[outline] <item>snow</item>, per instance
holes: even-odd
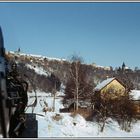
[[[132,95],[134,100],[140,100],[140,90],[132,90],[130,94],[131,95]]]
[[[12,54],[17,54],[15,55],[25,56],[34,57],[40,59],[44,60],[43,59],[45,58],[49,60],[53,60],[62,61],[66,61],[66,59],[62,59],[58,58],[48,57],[40,55],[35,54],[37,55],[33,54],[29,54],[21,53],[17,53],[12,51],[8,51]]]
[[[37,92],[38,97],[37,101],[37,105],[35,108],[34,113],[38,114],[36,115],[38,122],[38,137],[41,138],[50,137],[57,138],[64,137],[69,138],[73,137],[74,138],[79,137],[77,138],[88,137],[88,138],[101,137],[140,137],[140,132],[139,134],[140,128],[140,121],[134,124],[132,129],[131,132],[127,132],[120,129],[120,127],[117,122],[110,118],[107,120],[111,122],[107,124],[106,123],[104,131],[102,132],[99,131],[99,125],[95,122],[87,121],[80,115],[79,114],[75,115],[75,116],[70,113],[61,113],[60,114],[59,109],[64,107],[62,103],[63,97],[58,95],[56,98],[55,105],[55,111],[53,112],[46,112],[46,115],[42,110],[44,106],[44,102],[45,100],[48,104],[48,107],[52,107],[53,99],[53,97],[52,96],[48,96],[49,94],[38,91]],[[58,115],[60,116],[60,119],[58,120],[53,119],[54,115],[55,116]],[[31,112],[32,108],[28,108],[26,112]],[[30,92],[29,97],[35,93],[31,93]],[[33,98],[29,98],[29,103],[31,99],[33,102]]]
[[[60,91],[56,92],[56,95],[59,96],[65,96],[64,92],[60,92],[62,91],[58,92]]]
[[[46,114],[43,112],[42,111],[45,106],[45,102],[47,102],[49,108],[52,108],[53,104],[53,98],[54,98],[51,93],[48,93],[37,91],[37,105],[34,110],[34,113],[42,114]],[[59,109],[61,108],[65,108],[64,107],[62,104],[62,99],[64,99],[60,96],[61,97],[57,96],[56,98],[55,109],[56,107],[55,111],[56,113],[58,112],[59,114]],[[31,105],[35,100],[35,94],[33,91],[32,93],[28,93],[28,97],[29,101],[28,100],[28,105]],[[30,107],[28,108],[27,106],[27,110],[26,112],[28,113],[32,112],[32,108]]]
[[[78,126],[81,127],[85,127],[86,125],[86,121],[81,115],[77,114],[78,115],[74,116],[73,123],[74,123]]]
[[[46,112],[46,113],[42,111],[45,106],[44,101],[48,102],[48,107],[52,108],[53,102],[53,98],[50,93],[48,93],[42,92],[38,90],[37,93],[38,98],[37,99],[37,105],[34,110],[34,113],[36,113],[36,118],[38,121],[38,137],[41,138],[81,138],[85,137],[92,138],[98,138],[96,137],[102,138],[106,137],[111,138],[120,138],[124,137],[129,138],[139,138],[140,136],[140,132],[139,134],[140,128],[140,119],[138,122],[134,123],[132,128],[130,132],[126,132],[126,131],[120,129],[120,127],[117,122],[113,120],[110,118],[107,119],[107,122],[111,122],[106,124],[103,132],[100,132],[100,128],[98,124],[96,122],[90,121],[86,121],[81,115],[77,114],[76,115],[69,113],[61,113],[60,114],[59,109],[64,107],[62,103],[63,97],[58,95],[56,98],[55,105],[55,110],[54,112],[50,111]],[[28,105],[33,102],[36,99],[34,98],[35,94],[33,91],[32,93],[28,93],[28,96],[29,100]],[[30,113],[32,112],[32,108],[30,107],[26,109],[26,113]],[[135,93],[140,93],[140,91],[134,90],[132,91]],[[60,116],[60,119],[55,119],[54,120],[55,116]],[[2,137],[0,134],[0,138]]]
[[[108,84],[113,80],[116,78],[109,78],[105,80],[98,84],[95,88],[95,90],[100,90]]]
[[[42,75],[48,76],[48,72],[43,69],[42,67],[35,66],[29,65],[31,64],[26,64],[27,68],[32,69],[37,73],[37,74]]]

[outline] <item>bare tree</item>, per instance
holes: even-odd
[[[115,102],[112,102],[113,107],[114,106],[111,111],[112,111],[112,114],[114,114],[114,117],[118,122],[122,130],[129,131],[131,130],[131,127],[134,121],[135,122],[137,119],[137,113],[136,109],[135,104],[132,99],[133,97],[129,95],[129,93],[128,93],[126,94],[124,95],[126,96],[121,96],[121,97],[113,101]],[[116,109],[113,109],[114,108]]]
[[[54,89],[52,90],[53,98],[53,113],[55,110],[55,102],[57,89],[56,88],[56,81],[54,84]]]
[[[110,103],[111,103],[109,99],[104,96],[103,98],[99,93],[95,93],[93,97],[94,111],[94,116],[92,117],[96,118],[96,120],[98,123],[101,129],[100,130],[102,133],[104,129],[106,123],[108,123],[108,122],[107,120],[110,113],[110,109],[109,107]]]
[[[132,97],[128,94],[130,93],[125,93],[124,96],[119,96],[115,98],[112,98],[112,96],[107,96],[111,93],[104,93],[104,96],[103,96],[99,93],[95,93],[93,97],[93,101],[95,106],[94,111],[94,116],[99,124],[100,128],[101,128],[100,131],[103,132],[105,125],[105,124],[109,123],[108,120],[108,118],[111,118],[116,120],[119,124],[122,129],[126,131],[129,131],[131,127],[132,122],[136,120],[136,111],[134,103],[131,99]]]
[[[130,79],[130,74],[128,74],[125,68],[125,64],[123,61],[122,68],[119,67],[118,72],[117,70],[117,75],[114,75],[123,83],[125,83],[125,87],[128,92],[130,92],[133,88],[134,90],[134,86],[132,82],[132,79]]]
[[[73,98],[74,102],[74,111],[78,111],[79,99],[80,98],[85,96],[86,97],[91,93],[92,93],[93,86],[88,83],[86,75],[87,74],[86,71],[86,67],[83,67],[83,65],[81,63],[83,59],[81,57],[77,56],[72,56],[71,61],[72,61],[70,66],[69,71],[70,74],[69,79],[66,85],[65,94],[66,94],[66,98]],[[84,95],[85,94],[87,95]]]
[[[56,92],[61,89],[60,88],[61,83],[58,77],[53,73],[52,72],[49,78],[52,84],[53,89],[52,87],[53,101],[53,111],[55,111],[55,106]]]

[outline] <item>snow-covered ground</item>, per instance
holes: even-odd
[[[117,122],[116,122],[111,119],[108,119],[112,122],[108,124],[105,127],[104,131],[102,132],[99,131],[99,126],[98,124],[94,122],[87,121],[81,116],[77,114],[74,118],[70,113],[60,113],[58,109],[63,108],[62,100],[63,98],[62,96],[57,96],[56,98],[55,105],[55,111],[53,112],[46,112],[46,114],[42,111],[45,106],[44,102],[47,102],[49,108],[52,108],[53,102],[53,98],[49,92],[49,94],[43,93],[42,93],[38,91],[37,95],[38,95],[37,105],[35,108],[34,113],[37,113],[36,118],[37,116],[38,124],[38,137],[55,137],[53,138],[60,137],[91,137],[89,138],[96,137],[140,137],[140,121],[139,121],[133,125],[133,129],[132,127],[131,132],[127,132],[120,129],[120,127]],[[29,104],[34,101],[34,97],[33,97],[29,99]],[[32,110],[32,108],[27,108],[27,111],[25,111],[30,113]],[[30,93],[29,96],[33,95],[35,93]],[[57,115],[58,117],[58,119],[54,119]],[[58,95],[60,94],[61,95],[60,92]]]
[[[26,64],[27,68],[32,69],[38,74],[41,75],[48,76],[50,74],[47,70],[46,72],[42,67],[35,66],[29,65],[31,64]]]
[[[62,61],[66,61],[66,59],[62,58],[61,60],[60,58],[48,57],[40,55],[30,54],[21,53],[17,52],[9,51],[11,54],[23,56],[27,56],[37,58],[41,60],[43,60],[45,58],[49,60],[53,60]]]
[[[131,93],[132,97],[133,95],[133,100],[140,100],[140,90],[132,90]]]

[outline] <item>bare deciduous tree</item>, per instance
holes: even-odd
[[[93,88],[92,84],[89,84],[87,80],[87,76],[86,69],[81,63],[82,62],[82,58],[78,56],[72,56],[72,62],[70,66],[69,71],[70,74],[69,79],[66,85],[65,94],[66,94],[66,98],[73,98],[74,102],[74,111],[78,111],[79,99],[80,98],[84,97],[88,97],[90,93],[91,95],[92,93]]]
[[[131,99],[132,97],[128,94],[130,93],[125,93],[124,96],[119,96],[115,98],[110,98],[112,97],[107,95],[111,93],[104,93],[104,96],[101,96],[100,93],[95,93],[93,97],[93,101],[95,106],[94,111],[94,116],[99,124],[101,128],[100,131],[103,132],[104,128],[106,123],[108,123],[108,118],[110,118],[114,119],[118,122],[122,129],[126,131],[129,130],[130,130],[132,122],[135,120],[136,120],[136,109],[134,103]]]

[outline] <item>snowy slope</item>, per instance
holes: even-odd
[[[26,67],[30,69],[33,69],[37,74],[47,76],[51,74],[49,72],[44,70],[42,67],[35,66],[29,65],[31,64],[26,64]]]
[[[41,60],[43,60],[45,58],[49,60],[53,60],[62,61],[66,61],[66,59],[55,58],[53,57],[48,57],[40,55],[30,54],[21,53],[17,53],[12,51],[9,51],[11,54],[23,56],[27,56],[37,58]]]
[[[140,121],[133,125],[132,131],[130,132],[128,132],[121,130],[117,122],[114,121],[110,119],[111,123],[105,126],[104,132],[103,133],[99,132],[99,128],[98,124],[94,122],[86,121],[82,116],[78,115],[74,117],[72,117],[70,113],[59,113],[59,109],[62,108],[63,108],[62,102],[61,102],[63,98],[58,96],[56,99],[56,101],[55,108],[56,108],[55,112],[47,112],[46,115],[43,111],[42,113],[42,108],[44,107],[43,102],[41,106],[41,101],[46,101],[47,102],[49,107],[52,107],[53,97],[47,95],[49,95],[50,94],[42,93],[38,91],[38,95],[39,95],[38,99],[38,103],[35,109],[35,113],[40,114],[43,116],[37,115],[38,125],[38,135],[40,138],[43,137],[91,137],[89,138],[96,137],[140,137],[140,132],[139,134],[140,128]],[[60,120],[54,120],[53,117],[57,115],[55,114],[60,114],[61,118]],[[29,108],[28,107],[27,112],[31,112],[31,108]],[[73,124],[76,123],[76,125]]]

